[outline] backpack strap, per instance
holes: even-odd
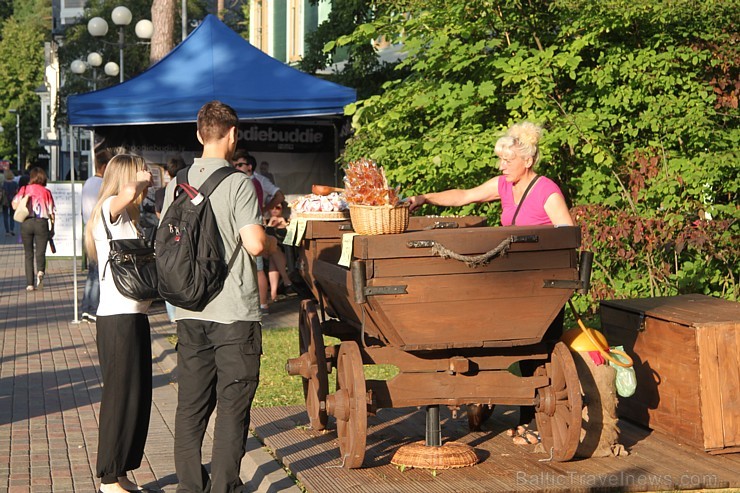
[[[207,199],[225,178],[234,173],[241,172],[229,166],[225,166],[219,168],[214,171],[198,189],[199,193]],[[183,188],[181,185],[189,186],[188,175],[191,165],[177,172],[177,185],[175,191],[175,198]],[[236,247],[229,260],[227,266],[227,271],[229,273],[238,255],[239,251],[242,246],[242,240],[240,235],[238,235]]]

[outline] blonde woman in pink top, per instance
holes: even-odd
[[[542,133],[540,126],[530,122],[523,122],[514,125],[496,142],[495,151],[498,157],[501,174],[472,189],[455,189],[418,195],[410,198],[410,209],[414,210],[424,204],[444,206],[457,206],[501,200],[502,206],[501,222],[503,226],[523,226],[542,225],[573,226],[574,222],[570,214],[563,195],[558,186],[549,178],[538,176],[534,169],[540,158],[538,143]],[[539,443],[539,435],[534,429],[534,408],[530,406],[520,406],[519,425],[508,432],[515,444],[524,445]],[[544,335],[542,341],[552,345],[559,339],[562,333],[564,311],[561,310]],[[531,376],[540,362],[529,360],[521,360],[520,365],[521,376]]]
[[[472,189],[454,189],[417,195],[409,199],[411,211],[425,204],[444,206],[462,206],[474,203],[483,203],[498,200],[502,201],[502,225],[509,226],[520,203],[521,207],[516,219],[516,225],[574,225],[562,193],[557,185],[546,177],[538,177],[534,169],[540,158],[538,144],[543,128],[530,122],[524,122],[512,126],[496,143],[495,151],[500,160],[499,167],[501,174]],[[526,199],[522,204],[522,198],[529,187]]]

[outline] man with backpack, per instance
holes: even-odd
[[[230,168],[229,161],[236,147],[238,118],[233,108],[218,101],[210,101],[200,109],[197,119],[197,137],[203,145],[203,155],[171,181],[166,190],[156,244],[161,295],[177,306],[178,401],[175,425],[175,466],[179,484],[177,493],[225,493],[237,491],[242,484],[239,476],[240,464],[245,452],[251,406],[258,384],[262,346],[259,302],[254,257],[274,250],[277,244],[265,234],[254,186],[246,176]],[[201,242],[214,239],[221,244],[211,280],[196,272],[189,283],[199,285],[206,283],[205,306],[200,299],[186,300],[169,298],[162,286],[163,280],[177,282],[182,273],[199,267],[193,259],[190,265],[175,265],[190,254],[188,249],[178,251],[176,247],[190,240]],[[207,424],[215,408],[218,415],[215,425],[210,479],[201,459],[201,447]],[[208,217],[196,239],[189,236],[188,219],[192,213],[204,213]],[[215,238],[205,238],[214,220],[217,228]],[[211,286],[222,282],[222,288],[214,293]],[[177,187],[184,191],[175,198]],[[215,173],[216,182],[207,180]],[[171,263],[160,266],[160,260]],[[213,210],[202,210],[203,205]]]

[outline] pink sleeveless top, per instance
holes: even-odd
[[[527,195],[516,219],[516,226],[553,225],[544,208],[545,203],[552,194],[557,194],[562,195],[560,188],[551,180],[541,175]],[[513,189],[513,183],[507,182],[504,176],[500,176],[498,182],[498,189],[501,199],[502,207],[501,222],[503,226],[511,226],[513,217],[518,205],[514,202]]]

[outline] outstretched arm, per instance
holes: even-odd
[[[412,211],[425,204],[444,206],[461,206],[473,203],[482,203],[500,199],[498,188],[498,181],[499,177],[495,177],[476,187],[471,189],[453,189],[440,192],[432,192],[411,197],[407,200],[410,204],[410,210]]]

